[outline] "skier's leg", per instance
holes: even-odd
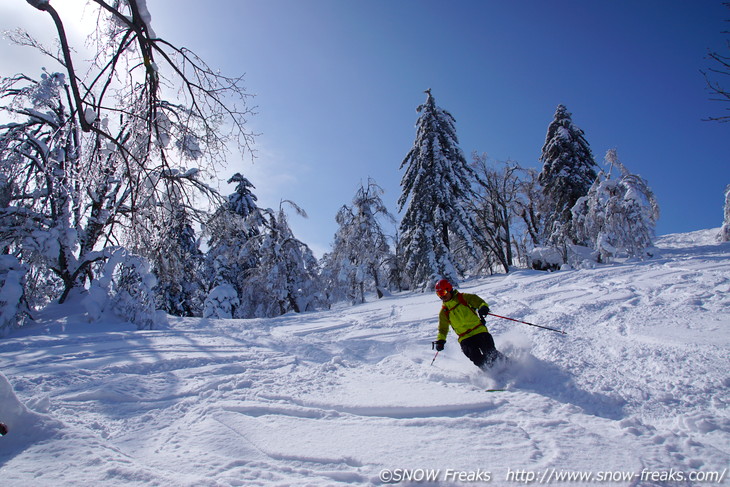
[[[480,333],[478,336],[482,337],[480,342],[482,347],[482,354],[484,355],[483,368],[488,368],[494,365],[497,360],[505,360],[506,358],[502,353],[497,350],[492,335],[486,331],[485,333]]]
[[[482,350],[482,345],[480,336],[482,333],[462,340],[460,343],[462,351],[477,367],[482,367],[485,362],[485,356]]]

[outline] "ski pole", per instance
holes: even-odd
[[[431,363],[432,366],[434,363],[440,351],[441,350],[437,350],[435,355]],[[432,343],[432,351],[435,347],[436,349],[437,342],[435,341],[433,342]]]
[[[517,322],[520,323],[536,327],[553,331],[566,335],[568,334],[565,331],[557,329],[544,326],[538,325],[523,321],[515,319],[494,314],[490,312],[488,315]]]
[[[437,351],[430,365],[434,365],[432,364],[435,362],[437,355],[438,357],[439,352],[440,351]]]

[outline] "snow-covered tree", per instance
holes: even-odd
[[[390,256],[388,261],[386,264],[389,271],[388,280],[395,289],[399,291],[410,289],[411,287],[410,281],[405,270],[406,265],[401,243],[401,239],[399,230],[395,229],[395,234],[391,237],[393,252]]]
[[[30,312],[24,294],[26,270],[20,263],[17,258],[11,255],[0,255],[0,337],[4,336],[7,332],[13,328],[21,326],[23,322]]]
[[[203,315],[206,318],[212,318],[229,319],[233,318],[235,309],[238,308],[240,303],[237,290],[231,284],[222,284],[213,288],[205,299]]]
[[[256,267],[250,271],[241,300],[241,308],[246,310],[248,317],[269,317],[281,315],[290,311],[299,312],[315,309],[321,303],[321,293],[318,276],[319,272],[317,260],[307,245],[296,238],[289,226],[284,204],[290,205],[300,215],[306,217],[306,213],[292,201],[285,201],[280,204],[278,212],[268,209],[262,211],[265,221],[262,233],[249,241],[247,245],[257,257]]]
[[[542,170],[537,179],[542,187],[544,199],[541,204],[547,241],[543,242],[556,247],[563,247],[567,244],[576,243],[576,236],[571,224],[572,215],[571,210],[579,198],[586,196],[596,177],[596,164],[584,132],[573,123],[571,116],[564,105],[558,105],[553,120],[549,125],[540,160],[543,164]]]
[[[9,103],[1,108],[22,121],[0,126],[0,170],[6,191],[0,215],[4,252],[15,255],[31,269],[40,283],[41,292],[64,299],[72,288],[83,286],[92,264],[100,255],[92,253],[114,208],[108,201],[109,192],[114,192],[117,204],[125,205],[126,197],[119,193],[120,181],[110,182],[122,175],[106,167],[106,173],[100,172],[95,160],[85,160],[77,124],[66,102],[65,76],[59,73],[51,74],[44,73],[38,82],[23,75],[4,79],[0,83],[0,95]],[[34,296],[31,288],[29,295],[31,302],[42,302],[43,298]]]
[[[190,218],[182,205],[170,212],[166,212],[165,218],[161,223],[162,229],[153,257],[153,271],[157,278],[157,286],[156,290],[158,307],[175,316],[201,316],[205,295],[207,290],[203,278],[203,255]]]
[[[607,152],[605,160],[609,171],[600,173],[586,196],[579,199],[572,210],[575,230],[578,239],[588,244],[599,253],[600,261],[607,262],[613,257],[621,255],[632,257],[645,257],[649,248],[653,245],[654,231],[659,215],[659,207],[657,201],[646,180],[635,174],[631,174],[619,160],[615,148]],[[614,168],[619,172],[619,178],[610,178]]]
[[[261,235],[265,222],[262,210],[257,205],[257,196],[251,191],[256,188],[249,180],[238,172],[227,181],[236,184],[234,192],[228,198],[214,213],[206,225],[205,234],[209,236],[205,275],[217,297],[222,295],[221,291],[214,288],[221,286],[229,286],[234,288],[236,299],[228,301],[232,309],[233,318],[246,316],[247,311],[240,306],[247,280],[252,271],[258,264],[258,244],[252,240]],[[210,303],[218,302],[217,298]],[[229,288],[224,287],[227,293]]]
[[[155,305],[155,288],[157,281],[151,270],[149,263],[146,259],[132,253],[121,247],[108,247],[103,252],[106,258],[95,265],[94,276],[90,283],[88,291],[84,292],[80,304],[86,309],[88,317],[93,320],[97,320],[106,312],[111,312],[122,318],[127,319],[136,325],[138,329],[154,329],[159,320]],[[79,293],[77,288],[72,292]]]
[[[2,252],[15,256],[28,269],[26,295],[30,303],[43,304],[43,300],[54,299],[64,301],[73,289],[84,289],[92,277],[92,268],[110,254],[99,251],[122,244],[143,253],[156,250],[148,245],[160,212],[175,207],[165,200],[169,194],[178,193],[190,208],[196,194],[215,198],[215,192],[203,183],[200,168],[213,168],[224,159],[230,141],[245,149],[252,138],[245,130],[246,98],[238,78],[227,78],[209,67],[191,51],[175,46],[153,32],[145,0],[127,0],[111,3],[101,0],[91,0],[88,4],[98,9],[98,26],[88,40],[95,58],[86,63],[66,36],[62,18],[48,1],[28,2],[27,6],[45,13],[58,34],[59,50],[47,48],[20,30],[7,34],[13,42],[42,51],[61,67],[44,73],[40,78],[18,75],[0,80],[1,109],[13,122],[0,126],[0,219]],[[194,170],[179,167],[192,163]]]
[[[326,258],[329,294],[335,299],[339,299],[338,290],[344,288],[346,295],[353,303],[365,301],[365,293],[372,290],[376,292],[379,298],[384,295],[384,285],[388,277],[388,271],[385,267],[390,260],[391,255],[386,236],[377,218],[382,217],[394,221],[381,199],[383,190],[370,178],[366,187],[361,185],[352,201],[352,206],[343,206],[335,217],[340,229],[336,231],[332,252]]]
[[[724,221],[721,230],[721,240],[725,242],[730,241],[730,185],[727,185],[725,192],[724,218]]]
[[[456,281],[464,272],[463,266],[454,256],[458,250],[475,253],[475,222],[466,208],[472,194],[472,186],[475,176],[458,144],[454,116],[437,106],[430,90],[426,90],[428,100],[417,108],[420,115],[417,121],[415,142],[399,168],[406,168],[401,181],[402,193],[398,201],[399,212],[405,211],[400,224],[401,239],[407,274],[414,286],[424,289],[432,285],[437,278],[444,278]]]

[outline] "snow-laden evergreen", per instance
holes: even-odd
[[[352,201],[352,206],[344,205],[337,214],[336,219],[339,227],[334,237],[332,251],[324,256],[322,272],[327,281],[326,286],[331,301],[347,299],[353,303],[365,303],[365,293],[375,292],[381,298],[389,286],[387,282],[390,275],[388,267],[393,258],[386,235],[378,218],[384,218],[392,222],[394,218],[387,209],[381,198],[384,190],[369,177],[367,187],[361,184]]]
[[[230,319],[234,317],[235,310],[239,307],[240,303],[237,290],[230,284],[220,284],[212,289],[206,298],[204,305],[203,317],[208,318],[213,318]]]
[[[472,216],[465,208],[473,194],[471,186],[475,179],[474,172],[468,164],[458,143],[454,117],[447,111],[437,106],[430,90],[426,90],[428,100],[416,109],[420,114],[416,124],[416,137],[413,146],[401,164],[401,169],[406,168],[401,180],[402,193],[398,201],[399,212],[405,210],[400,225],[401,238],[407,275],[414,287],[424,289],[430,286],[439,278],[445,278],[457,282],[464,270],[461,263],[453,256],[457,246],[470,252],[475,252],[474,234],[476,226]]]
[[[586,195],[596,179],[596,164],[583,130],[573,123],[571,114],[562,103],[556,109],[553,120],[549,125],[540,160],[543,164],[538,180],[543,189],[544,200],[541,205],[544,221],[545,235],[543,244],[547,243],[553,246],[560,247],[570,243],[577,243],[574,230],[571,225],[572,215],[571,209],[580,198]]]
[[[144,258],[131,253],[123,247],[105,249],[106,258],[86,291],[74,290],[73,297],[87,313],[90,321],[97,321],[110,315],[115,315],[132,323],[140,330],[153,329],[165,323],[164,312],[158,313],[155,302],[157,279],[151,270],[149,262]]]
[[[204,279],[202,272],[204,261],[204,255],[200,248],[191,220],[183,205],[178,205],[174,210],[165,213],[167,222],[163,221],[161,226],[166,230],[158,233],[162,237],[159,246],[159,251],[153,254],[153,271],[158,280],[156,293],[157,297],[158,308],[176,316],[200,316],[201,314],[208,284]]]
[[[612,149],[607,152],[605,161],[608,166],[607,172],[601,171],[597,177],[587,196],[580,198],[572,209],[575,234],[578,240],[585,243],[598,252],[600,262],[607,262],[613,257],[646,257],[648,249],[652,248],[656,223],[659,217],[659,205],[647,182],[641,176],[630,173],[617,157],[616,150]],[[613,169],[618,171],[620,177],[611,179]]]
[[[392,483],[445,487],[486,485],[505,486],[549,484],[571,486],[701,487],[727,484],[730,474],[730,378],[727,367],[730,344],[730,243],[718,243],[716,229],[659,237],[653,259],[549,273],[523,270],[462,283],[462,290],[483,296],[496,314],[566,330],[564,335],[493,317],[487,319],[498,348],[514,359],[511,368],[486,374],[475,368],[452,340],[435,360],[431,346],[441,303],[432,292],[397,294],[355,306],[262,319],[206,319],[169,317],[168,328],[137,332],[134,325],[106,318],[91,323],[75,302],[45,309],[34,326],[14,331],[0,342],[0,422],[9,425],[9,434],[0,438],[0,483],[3,487],[50,486],[138,487],[259,486],[383,486],[405,474],[432,476],[430,481]],[[505,392],[484,392],[488,388],[506,388]]]
[[[288,223],[286,207],[292,207],[299,216],[306,217],[304,210],[291,201],[282,201],[277,212],[270,209],[264,211],[264,229],[262,233],[249,241],[248,245],[253,249],[252,254],[257,256],[256,264],[246,279],[244,293],[240,296],[242,309],[248,310],[247,315],[251,317],[274,317],[293,311],[297,313],[316,309],[323,304],[319,274],[319,263],[309,247],[295,237]]]
[[[247,317],[251,311],[240,306],[247,287],[246,282],[257,264],[258,257],[257,252],[258,244],[253,240],[261,235],[264,225],[263,210],[257,206],[257,198],[252,190],[256,188],[248,179],[238,172],[228,180],[228,184],[235,183],[235,190],[213,214],[206,224],[205,234],[208,238],[208,250],[206,254],[206,269],[204,278],[212,288],[205,302],[204,316],[233,317]],[[228,297],[222,301],[223,296]]]
[[[209,237],[208,244],[206,278],[213,286],[205,301],[203,315],[207,317],[225,317],[244,318],[277,316],[291,311],[302,312],[323,304],[318,263],[308,246],[295,237],[288,223],[286,208],[291,206],[299,216],[306,217],[306,213],[292,201],[282,201],[278,210],[259,208],[256,203],[257,198],[252,191],[256,187],[246,178],[237,172],[228,182],[236,184],[235,190],[209,220],[205,232]]]

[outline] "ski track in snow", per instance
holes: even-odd
[[[488,324],[499,348],[511,357],[511,365],[486,374],[477,370],[461,353],[453,335],[431,366],[439,301],[429,293],[395,296],[353,307],[263,320],[211,320],[170,318],[169,329],[131,332],[125,324],[88,324],[80,317],[45,316],[44,323],[0,341],[0,418],[11,430],[0,442],[1,486],[49,485],[201,486],[274,485],[380,485],[382,469],[489,470],[493,485],[515,485],[506,472],[522,468],[535,473],[553,469],[575,472],[722,471],[730,465],[730,360],[730,245],[713,242],[717,229],[663,237],[658,243],[660,254],[650,260],[553,273],[522,271],[466,282],[461,290],[481,294],[497,314],[566,330],[567,336],[491,317]],[[679,485],[637,480],[612,485]],[[445,480],[417,485],[457,485]],[[490,388],[507,388],[505,392],[485,392]]]

